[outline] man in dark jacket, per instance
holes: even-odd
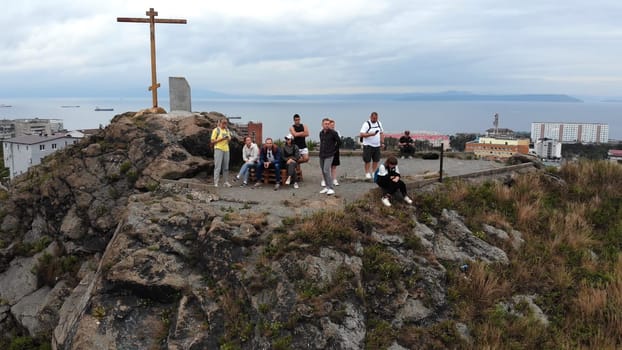
[[[294,138],[292,134],[285,135],[285,142],[281,148],[282,165],[287,169],[287,178],[285,182],[286,185],[290,185],[292,182],[294,186],[297,190],[298,186],[296,168],[298,165],[301,158],[300,151],[297,145],[293,142]]]
[[[342,143],[338,134],[335,130],[330,128],[330,118],[324,118],[322,121],[322,130],[320,133],[320,143],[319,160],[321,169],[326,187],[319,192],[323,194],[331,195],[335,194],[332,176],[331,175],[331,167],[334,155]]]
[[[257,187],[261,186],[263,182],[263,173],[264,169],[271,168],[275,168],[275,184],[274,189],[275,191],[279,189],[281,181],[281,174],[280,170],[281,166],[281,151],[278,146],[273,144],[272,138],[267,138],[265,142],[260,151],[259,161],[256,167],[256,179],[257,181],[254,186]]]
[[[411,158],[414,154],[415,149],[414,146],[414,140],[411,138],[409,129],[408,131],[407,129],[401,137],[400,137],[398,145],[400,150],[400,155],[402,159],[407,158],[407,159]]]

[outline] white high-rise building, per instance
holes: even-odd
[[[535,142],[534,146],[534,150],[536,154],[539,158],[546,159],[561,159],[562,143],[556,140],[546,139],[540,139]]]
[[[556,140],[563,143],[607,143],[609,139],[609,128],[608,124],[596,123],[575,123],[553,122],[533,122],[531,125],[531,141],[535,143],[538,140],[545,138]]]

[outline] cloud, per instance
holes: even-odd
[[[111,91],[119,85],[141,93],[150,84],[148,24],[116,23],[116,17],[143,17],[151,6],[159,12],[158,18],[187,18],[188,25],[158,24],[156,28],[158,75],[162,83],[169,75],[184,76],[197,88],[233,93],[298,93],[467,90],[476,92],[525,93],[615,94],[622,72],[617,62],[622,52],[617,42],[622,33],[616,16],[622,9],[620,1],[599,0],[590,2],[573,1],[529,0],[523,2],[482,0],[429,2],[420,0],[383,2],[367,0],[326,1],[322,0],[287,1],[283,0],[202,2],[152,0],[91,2],[26,0],[7,4],[0,15],[0,78],[0,95],[14,93],[17,86],[27,93],[29,84],[36,82],[39,89],[73,86],[75,90],[95,96],[99,90]]]

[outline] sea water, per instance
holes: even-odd
[[[337,128],[343,136],[357,137],[361,127],[372,111],[377,111],[386,133],[400,133],[407,129],[413,131],[427,131],[450,135],[463,132],[472,133],[483,133],[492,127],[495,113],[499,114],[499,127],[519,131],[530,132],[532,122],[563,122],[604,123],[609,125],[609,139],[622,140],[622,103],[604,102],[514,102],[490,101],[332,101],[192,99],[192,111],[203,112],[217,111],[229,117],[237,117],[231,121],[243,123],[251,121],[263,123],[263,137],[283,138],[292,122],[293,113],[301,115],[303,123],[309,127],[311,139],[318,140],[322,117],[329,117],[336,120]],[[108,125],[115,115],[130,111],[136,111],[151,107],[151,98],[15,98],[11,99],[0,99],[0,103],[11,107],[0,107],[0,119],[29,118],[51,118],[63,120],[65,128],[69,130],[95,128]],[[169,103],[167,99],[160,99],[160,106],[168,110]],[[114,111],[95,111],[95,107],[114,108]]]

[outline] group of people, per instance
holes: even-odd
[[[280,147],[274,143],[273,138],[266,138],[260,149],[249,136],[245,137],[242,152],[243,163],[234,181],[242,181],[241,186],[248,186],[248,181],[250,169],[255,169],[256,187],[262,186],[264,170],[270,168],[274,169],[275,177],[274,191],[279,190],[281,183],[281,168],[287,168],[285,185],[292,185],[295,189],[299,188],[296,170],[298,165],[309,161],[309,151],[305,140],[309,135],[308,127],[301,123],[301,117],[297,113],[293,117],[294,124],[289,128],[289,132],[284,138],[284,144]],[[391,206],[390,198],[399,191],[405,202],[411,205],[412,201],[408,196],[397,165],[397,157],[389,156],[383,164],[379,164],[381,156],[381,149],[384,145],[384,131],[376,112],[372,112],[368,120],[362,125],[359,136],[363,146],[363,157],[366,180],[374,178],[379,187],[383,190],[382,203],[386,206]],[[336,174],[337,168],[340,164],[339,150],[341,146],[341,136],[335,128],[335,121],[325,117],[322,121],[322,129],[319,134],[319,162],[322,175],[320,194],[335,195],[335,186],[339,185]],[[228,181],[229,145],[231,134],[227,127],[227,119],[221,119],[216,128],[212,131],[211,140],[214,150],[214,186],[218,187],[221,171],[225,180],[224,187],[232,187]]]

